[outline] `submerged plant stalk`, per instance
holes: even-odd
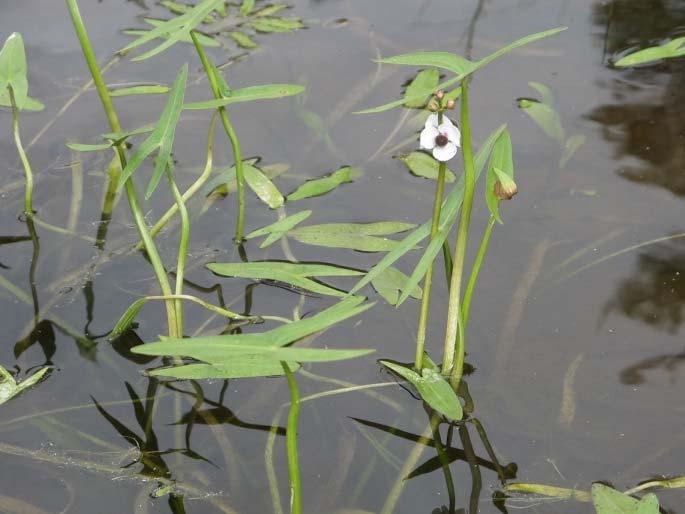
[[[421,302],[418,326],[415,359],[415,367],[417,371],[421,372],[423,365],[423,359],[430,304],[430,297],[432,285],[433,269],[432,261],[429,265],[425,275],[423,291]],[[442,201],[444,190],[446,170],[446,162],[440,162],[438,171],[438,175],[435,193],[430,238],[432,240],[438,232],[440,220]],[[442,117],[442,113],[438,116]]]
[[[459,326],[462,325],[460,318],[461,288],[471,215],[475,186],[475,177],[468,102],[469,95],[467,79],[462,82],[461,105],[461,125],[463,146],[464,182],[465,183],[464,194],[453,260],[453,268],[451,279],[446,331],[445,335],[442,374],[450,373],[457,383],[462,378],[465,344],[464,337],[458,337]]]
[[[121,126],[112,101],[98,65],[93,49],[79,10],[76,0],[65,0],[71,16],[75,31],[109,123],[112,132],[121,132]],[[131,211],[135,222],[163,294],[172,295],[170,284],[162,260],[151,236],[139,205],[136,190],[131,178],[125,182],[125,188]],[[170,337],[182,337],[177,332],[177,317],[174,302],[171,300],[166,303],[167,320]],[[126,156],[122,144],[117,144],[116,149],[122,169],[126,168]]]
[[[281,362],[282,366],[286,374],[291,398],[291,403],[288,415],[286,438],[287,442],[287,454],[289,477],[291,494],[290,509],[291,514],[302,514],[302,504],[301,483],[297,442],[297,429],[299,417],[300,405],[299,391],[295,377],[286,362]]]
[[[225,132],[230,141],[235,162],[236,172],[236,182],[237,186],[236,193],[238,205],[235,234],[235,241],[239,243],[244,239],[245,213],[245,183],[242,158],[242,152],[239,140],[233,126],[230,121],[226,108],[221,105],[218,109]],[[210,84],[211,89],[215,99],[219,99],[223,96],[212,66],[207,57],[202,46],[193,31],[190,32],[194,44]]]

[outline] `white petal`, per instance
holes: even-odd
[[[446,125],[450,126],[454,126],[453,122],[445,115],[443,113],[442,122],[440,125],[441,126]]]
[[[433,156],[437,161],[445,162],[451,159],[456,155],[457,151],[457,146],[450,141],[445,145],[441,147],[436,145],[433,149]]]
[[[447,136],[449,141],[453,143],[457,146],[460,146],[461,140],[461,135],[459,130],[455,125],[443,123],[437,128],[441,133]]]
[[[437,128],[438,126],[438,115],[435,113],[431,114],[431,116],[430,114],[425,123],[425,128],[431,128],[429,127]]]
[[[427,127],[422,130],[420,137],[420,148],[428,150],[432,150],[436,145],[435,139],[439,134],[437,127]]]

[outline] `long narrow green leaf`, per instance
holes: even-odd
[[[280,376],[284,374],[280,361],[266,360],[260,355],[249,355],[242,357],[237,357],[229,363],[219,365],[203,364],[192,364],[152,370],[148,373],[153,376],[174,378],[182,380],[189,379],[195,380],[208,379],[230,379],[260,377]],[[299,363],[291,362],[288,366],[295,370],[300,368]]]
[[[196,37],[203,47],[220,47],[221,43],[215,39],[200,32],[195,32]],[[151,31],[140,29],[126,29],[121,32],[126,35],[135,36],[141,36],[149,33]],[[163,20],[151,18],[142,18],[145,22],[154,27],[158,27],[167,21]],[[178,40],[180,42],[191,44],[193,43],[190,32],[183,32],[180,36]],[[168,36],[163,35],[158,37],[160,39],[167,39]]]
[[[625,67],[652,63],[663,59],[679,57],[685,55],[685,37],[680,37],[662,45],[647,48],[627,55],[615,62],[613,66],[620,67]]]
[[[377,263],[352,289],[349,294],[353,294],[369,283],[408,252],[414,248],[424,239],[430,235],[431,220],[420,226],[399,243],[398,246]],[[463,200],[464,184],[462,176],[455,186],[443,201],[439,226],[439,230],[446,238],[459,210]],[[442,240],[438,246],[436,238],[425,250],[424,255],[412,274],[410,282],[403,290],[404,292],[397,304],[401,304],[406,297],[406,291],[412,291],[424,275],[427,264],[433,260],[442,246]],[[507,125],[502,125],[493,131],[481,146],[476,156],[474,165],[478,177],[482,171],[493,145]]]
[[[162,94],[168,93],[170,89],[167,85],[144,85],[140,86],[136,86],[121,88],[110,89],[110,96],[115,97],[119,97],[137,95]]]
[[[494,60],[520,47],[550,36],[554,35],[567,29],[566,27],[560,27],[527,36],[517,40],[480,60],[475,62],[468,69],[459,72],[455,71],[458,75],[437,85],[434,89],[421,91],[411,98],[406,97],[374,108],[358,111],[358,114],[374,113],[381,112],[400,106],[409,101],[419,100],[424,97],[432,93],[434,90],[445,89],[463,80]],[[425,63],[419,63],[416,59],[411,62],[405,64],[417,65],[428,65]],[[415,54],[406,54],[409,55],[417,55]]]
[[[289,231],[288,235],[301,243],[332,248],[345,248],[368,252],[390,251],[397,246],[400,242],[384,237],[376,237],[407,231],[416,225],[400,222],[380,222],[363,224],[336,223],[313,225],[297,228]]]
[[[305,90],[304,86],[292,84],[270,84],[266,85],[252,86],[239,89],[230,90],[230,95],[223,98],[200,102],[189,103],[184,105],[184,109],[191,110],[214,109],[231,104],[258,100],[273,99],[296,95],[301,93]]]
[[[186,82],[188,73],[188,65],[184,64],[174,82],[165,107],[155,128],[148,138],[140,145],[127,164],[122,173],[119,188],[135,173],[142,163],[153,151],[158,150],[155,162],[155,168],[146,192],[146,199],[152,195],[171,160],[171,153],[176,129],[182,109]]]
[[[342,184],[349,183],[363,174],[359,168],[347,166],[337,170],[330,174],[320,178],[307,181],[287,196],[287,201],[294,201],[323,195],[333,190]]]
[[[387,64],[391,64],[417,66],[428,66],[440,68],[450,71],[455,74],[460,75],[467,73],[473,68],[474,63],[458,55],[448,52],[431,51],[427,52],[419,52],[404,54],[377,60],[376,62]]]
[[[256,230],[246,235],[246,239],[250,239],[275,233],[283,233],[293,228],[306,219],[312,214],[312,210],[305,210],[286,217],[274,223]]]
[[[225,0],[203,0],[186,13],[161,24],[157,27],[127,45],[118,52],[125,53],[159,37],[167,37],[167,39],[161,44],[147,52],[132,59],[135,61],[143,60],[159,53],[171,46],[181,39],[184,35],[188,35],[190,31],[197,27],[211,11],[218,7]]]

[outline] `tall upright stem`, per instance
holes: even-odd
[[[11,106],[13,122],[13,129],[15,145],[19,154],[25,174],[25,191],[24,212],[27,217],[33,217],[32,199],[33,193],[33,175],[32,170],[21,140],[19,122],[19,111],[11,84],[8,89]]]
[[[218,110],[225,132],[230,142],[234,156],[236,172],[238,211],[236,220],[235,241],[239,244],[244,238],[245,212],[245,183],[241,147],[236,133],[228,115],[226,108],[221,105]],[[221,99],[223,95],[217,78],[214,72],[214,68],[207,57],[201,44],[193,31],[191,31],[191,36],[196,49],[210,84],[211,89],[215,99]]]
[[[81,16],[76,0],[66,0],[67,5],[82,51],[95,85],[110,126],[112,132],[121,132],[121,126],[115,109],[96,59],[94,51]],[[128,179],[125,184],[125,188],[128,200],[133,217],[160,286],[163,295],[172,295],[172,290],[162,260],[150,234],[138,201],[137,194],[132,179]],[[170,337],[182,337],[177,331],[177,323],[175,307],[173,300],[165,301],[169,333]],[[122,171],[126,166],[126,157],[123,144],[116,145],[116,151],[119,158]]]
[[[282,366],[285,372],[290,392],[291,399],[286,432],[288,469],[291,493],[291,514],[302,514],[302,500],[300,470],[297,443],[297,429],[299,417],[300,405],[300,400],[299,391],[295,377],[286,362],[281,362]]]
[[[433,263],[431,263],[426,272],[420,309],[416,346],[415,363],[415,367],[417,371],[421,372],[423,365],[423,359],[430,304],[430,297],[432,285],[433,267]],[[435,193],[430,238],[433,239],[438,232],[441,212],[442,200],[444,192],[446,169],[446,162],[440,162],[438,170],[438,175]]]
[[[457,338],[461,323],[460,317],[461,288],[463,272],[475,187],[475,175],[468,104],[469,98],[468,80],[464,80],[462,84],[461,103],[461,124],[463,148],[464,177],[465,181],[464,196],[461,212],[453,261],[453,268],[450,285],[450,291],[444,347],[443,364],[442,370],[443,374],[449,373],[460,378],[463,370],[463,360],[465,348],[464,336]]]

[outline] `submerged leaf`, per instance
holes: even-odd
[[[399,158],[407,167],[413,175],[437,181],[438,175],[439,162],[430,155],[426,153],[418,151],[415,151],[408,154],[402,155]],[[445,179],[446,183],[453,183],[456,179],[454,173],[450,170],[446,168]]]
[[[580,134],[576,134],[571,136],[566,140],[562,154],[560,158],[559,164],[559,168],[564,168],[567,163],[580,147],[585,143],[586,139],[584,135]]]
[[[320,178],[307,181],[286,197],[289,202],[322,195],[328,193],[342,184],[349,183],[363,174],[359,168],[346,166],[330,174]]]
[[[551,107],[540,102],[528,99],[518,99],[518,105],[548,136],[561,144],[564,144],[565,135],[558,113]]]
[[[389,267],[372,281],[372,285],[377,292],[391,305],[395,306],[398,302],[400,294],[409,277],[400,271],[393,267]],[[422,290],[417,284],[408,295],[416,299],[421,299],[422,295]]]

